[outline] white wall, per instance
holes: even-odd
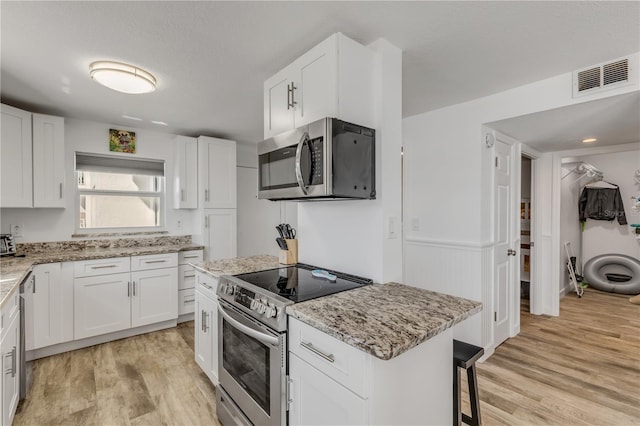
[[[1,228],[2,233],[10,233],[10,224],[23,224],[24,237],[15,239],[19,242],[28,242],[69,240],[75,232],[76,213],[75,208],[76,202],[73,187],[75,181],[74,164],[74,152],[80,152],[119,155],[109,152],[108,133],[110,128],[123,128],[120,126],[68,118],[65,121],[65,185],[67,189],[65,199],[66,209],[15,209],[5,208],[0,210]],[[165,218],[166,230],[173,235],[185,235],[192,234],[191,226],[193,212],[188,210],[173,210],[172,205],[173,183],[174,135],[128,127],[125,129],[137,132],[136,155],[118,154],[124,156],[165,160],[166,203]],[[182,228],[178,230],[178,221],[182,222]]]
[[[493,312],[492,275],[493,216],[492,201],[493,149],[486,147],[481,136],[482,124],[638,90],[638,84],[576,99],[572,98],[572,73],[568,73],[479,99],[403,119],[405,162],[405,217],[407,240],[405,248],[405,282],[429,289],[438,289],[454,295],[481,300],[484,306],[483,313],[470,319],[467,334],[471,343],[480,344],[490,349],[493,339],[491,328]],[[550,247],[546,254],[538,243],[538,261],[552,264],[551,253],[558,257],[558,248]],[[539,232],[549,238],[557,224],[550,218],[543,218]],[[551,176],[554,172],[551,157],[539,160],[540,170],[547,169]],[[447,260],[435,255],[439,245],[452,247]],[[536,188],[536,202],[538,206],[548,196],[545,188]],[[551,269],[537,278],[548,283],[556,282]],[[458,263],[457,259],[463,259],[466,263]]]
[[[257,150],[255,145],[237,144],[237,255],[241,257],[264,254],[278,255],[278,247],[275,240],[278,236],[275,226],[281,223],[289,223],[292,227],[297,228],[297,203],[291,202],[275,202],[267,200],[257,200]]]
[[[299,261],[370,278],[377,282],[402,281],[402,183],[401,164],[402,126],[401,110],[402,106],[402,51],[384,40],[379,40],[368,47],[376,52],[376,77],[372,90],[376,90],[376,200],[301,202],[298,206],[299,242]],[[386,238],[388,218],[395,218],[396,238],[392,239]]]
[[[634,203],[633,196],[636,200],[640,195],[640,187],[634,182],[634,172],[640,168],[640,151],[622,152],[581,157],[583,160],[595,166],[603,172],[605,180],[619,186],[628,224],[640,222],[640,213],[632,209]],[[640,259],[640,241],[636,240],[634,230],[628,225],[620,225],[617,220],[611,221],[599,221],[587,219],[583,236],[583,263],[600,254],[612,253],[623,254]],[[577,202],[574,211],[577,217]]]

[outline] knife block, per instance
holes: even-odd
[[[298,261],[298,239],[285,239],[287,246],[288,250],[280,250],[279,255],[279,263],[287,265],[296,264]]]

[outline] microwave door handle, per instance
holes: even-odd
[[[233,327],[237,329],[243,333],[249,336],[254,338],[262,343],[267,345],[276,346],[280,343],[278,338],[261,332],[253,328],[243,324],[231,317],[224,309],[219,303],[218,306],[218,311],[227,322]]]
[[[297,182],[303,193],[307,195],[308,191],[308,187],[305,183],[302,175],[301,164],[301,158],[303,146],[309,141],[309,136],[306,131],[302,136],[298,144],[296,149],[295,170]]]

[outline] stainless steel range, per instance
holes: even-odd
[[[237,424],[252,425],[287,425],[286,377],[287,373],[287,316],[285,310],[288,305],[371,284],[372,280],[347,274],[324,270],[305,264],[298,265],[232,276],[221,276],[217,290],[219,318],[218,324],[219,382],[217,393],[217,412],[219,420],[224,426]]]

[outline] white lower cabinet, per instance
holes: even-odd
[[[2,309],[1,321],[0,352],[1,357],[0,364],[2,368],[1,374],[0,387],[2,391],[2,425],[9,425],[12,423],[19,399],[20,353],[19,354],[20,328],[19,309],[16,309],[17,294],[17,290],[14,290],[14,295],[9,296],[10,300]]]
[[[367,400],[360,397],[349,390],[298,357],[294,354],[290,354],[289,360],[290,372],[290,397],[291,401],[289,413],[289,425],[367,425]]]
[[[73,340],[73,266],[68,263],[54,263],[35,265],[32,271],[33,279],[32,284],[25,289],[25,302],[28,314],[25,318],[25,350],[29,351]]]
[[[130,258],[106,259],[101,262],[91,261],[75,262],[76,277],[74,281],[74,308],[75,340],[170,320],[176,319],[178,315],[178,261],[176,253],[157,255],[131,256],[130,264],[133,271],[129,272],[124,260]],[[108,273],[113,270],[118,270],[122,273]],[[78,277],[87,274],[91,275]]]
[[[379,425],[402,424],[441,425],[452,424],[452,381],[453,331],[449,329],[402,354],[389,360],[379,359],[294,318],[289,317],[289,425]]]
[[[176,302],[178,289],[178,276],[177,267],[131,272],[132,286],[131,311],[131,327],[137,327],[173,319],[177,318],[178,314],[178,306]]]
[[[214,385],[218,386],[218,322],[217,297],[215,294],[218,279],[202,272],[198,271],[196,275],[195,306],[195,345],[194,349],[196,362],[209,378]]]
[[[74,279],[74,309],[75,339],[80,339],[108,333],[122,330],[131,327],[131,284],[130,273],[121,273],[106,275],[78,278]]]

